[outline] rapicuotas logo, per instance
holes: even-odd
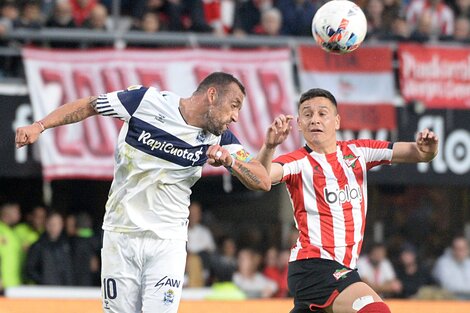
[[[197,151],[193,152],[185,148],[181,148],[175,147],[172,143],[164,141],[163,142],[156,139],[151,138],[152,134],[144,130],[138,138],[137,141],[142,143],[145,145],[149,146],[152,151],[156,150],[188,160],[194,163],[200,160],[201,156],[204,152],[202,147]]]

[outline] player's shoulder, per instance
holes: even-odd
[[[288,153],[281,155],[276,158],[275,158],[273,162],[277,163],[284,164],[296,161],[301,159],[305,157],[308,153],[304,146],[298,149]]]
[[[365,148],[384,149],[391,148],[391,144],[389,141],[370,139],[351,139],[353,140],[338,141],[337,144],[341,149],[347,148],[351,146],[354,146],[360,148]]]

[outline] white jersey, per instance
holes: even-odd
[[[186,123],[179,110],[180,97],[167,91],[159,92],[153,87],[134,86],[122,91],[113,92],[98,96],[96,111],[102,115],[119,118],[125,122],[119,134],[115,156],[114,178],[110,191],[103,223],[103,230],[118,232],[137,232],[151,230],[159,237],[165,239],[180,239],[187,240],[187,230],[191,188],[201,176],[202,167],[207,159],[206,152],[209,146],[219,144],[233,154],[243,149],[236,137],[228,130],[219,137]]]

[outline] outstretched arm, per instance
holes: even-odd
[[[438,151],[438,137],[433,132],[428,129],[424,129],[423,131],[419,132],[417,137],[416,142],[398,142],[394,144],[393,149],[392,163],[406,163],[429,162],[437,155]]]
[[[59,107],[46,116],[45,118],[28,126],[20,127],[16,130],[16,147],[19,148],[25,145],[34,143],[42,132],[46,129],[68,124],[70,124],[81,121],[91,116],[98,114],[94,108],[96,105],[97,97],[91,97],[79,99],[75,101],[67,103]]]
[[[276,147],[280,144],[285,141],[291,130],[290,122],[294,117],[290,115],[281,115],[276,118],[267,130],[265,142],[259,152],[257,158],[266,169],[269,175],[272,184],[277,183],[282,179],[283,172],[282,165],[275,163],[271,163],[275,152]]]

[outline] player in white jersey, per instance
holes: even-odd
[[[104,233],[102,255],[102,286],[103,308],[105,312],[135,313],[140,312],[176,312],[180,301],[186,258],[186,244],[191,187],[201,176],[202,165],[207,163],[213,166],[225,166],[249,189],[269,191],[271,186],[267,171],[260,162],[250,156],[228,128],[229,124],[237,121],[245,94],[244,86],[230,74],[217,72],[211,74],[202,81],[190,98],[182,98],[170,92],[159,92],[155,89],[138,86],[94,97],[80,99],[63,105],[41,120],[17,129],[16,139],[17,147],[33,143],[45,129],[80,121],[97,114],[119,118],[124,121],[117,143],[114,177],[106,206],[106,211],[103,224]]]
[[[361,248],[365,226],[367,207],[367,170],[379,164],[422,162],[429,162],[436,156],[438,148],[438,138],[434,133],[426,129],[419,133],[416,142],[391,142],[372,140],[337,141],[336,132],[340,126],[336,100],[330,92],[322,89],[312,89],[302,94],[299,102],[297,124],[306,142],[305,146],[297,150],[272,160],[275,149],[289,134],[291,116],[280,116],[273,123],[268,131],[265,143],[257,157],[267,168],[273,184],[285,181],[294,209],[294,219],[299,232],[299,238],[296,245],[292,248],[289,266],[288,284],[290,291],[294,296],[294,308],[290,313],[301,313],[315,311],[323,311],[329,313],[390,313],[389,308],[371,288],[361,280],[355,267]]]

